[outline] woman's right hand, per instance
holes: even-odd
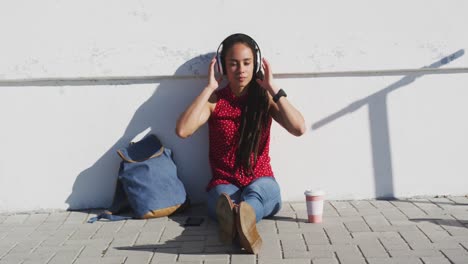
[[[219,87],[219,83],[220,83],[223,77],[221,76],[216,79],[215,74],[215,69],[214,69],[217,59],[216,61],[216,57],[214,57],[210,63],[208,73],[208,83],[207,87],[213,90],[213,91]]]

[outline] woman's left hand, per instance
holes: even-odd
[[[264,74],[264,76],[263,80],[259,79],[256,80],[259,85],[265,89],[273,96],[277,93],[279,89],[276,86],[273,81],[273,73],[271,69],[271,66],[268,61],[264,58],[262,60],[262,66]]]

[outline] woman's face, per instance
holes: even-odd
[[[252,79],[253,75],[254,67],[254,58],[253,53],[250,47],[243,43],[236,43],[230,48],[226,54],[225,61],[226,74],[229,82],[232,88],[243,88],[247,86]]]

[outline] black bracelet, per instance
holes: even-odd
[[[273,100],[276,104],[278,101],[282,96],[287,97],[287,95],[284,91],[283,89],[280,89],[274,97],[273,95]]]

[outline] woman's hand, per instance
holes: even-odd
[[[273,73],[271,67],[271,66],[268,61],[264,58],[262,60],[262,67],[264,72],[264,76],[263,80],[259,79],[257,79],[257,83],[262,87],[265,89],[273,96],[277,93],[279,89],[276,86],[273,81]]]
[[[217,79],[216,80],[214,66],[216,63],[216,57],[214,57],[210,63],[208,73],[208,83],[207,87],[213,90],[213,91],[217,88],[219,87],[219,83],[220,83],[223,77],[221,76]]]

